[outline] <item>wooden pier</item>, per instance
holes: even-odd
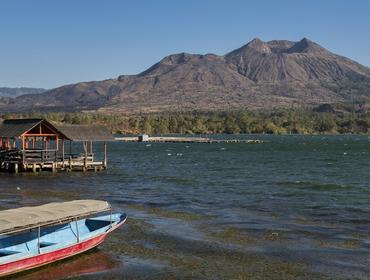
[[[105,141],[115,140],[107,129],[99,127],[77,126],[57,126],[43,119],[22,119],[20,120],[6,120],[0,123],[0,171],[16,173],[22,172],[59,171],[101,171],[107,169],[107,146]],[[94,152],[93,145],[94,141],[104,141],[104,156],[97,160]],[[82,145],[83,151],[78,151],[72,143],[77,141],[81,142],[79,149]],[[65,146],[68,141],[68,150]]]
[[[59,157],[55,157],[55,150],[30,150],[26,151],[10,150],[6,152],[0,152],[0,171],[13,172],[13,173],[24,172],[31,172],[50,171],[54,172],[59,171],[83,171],[83,172],[91,170],[96,171],[101,171],[107,169],[107,162],[106,158],[102,161],[95,161],[93,155],[94,154],[88,154],[85,159],[84,155],[65,155],[65,158]]]
[[[126,142],[134,142],[165,143],[260,143],[264,141],[251,139],[246,140],[240,139],[215,139],[203,137],[178,137],[172,136],[166,137],[168,136],[145,137],[142,141],[143,137],[135,137],[131,136],[133,137],[115,137],[116,142],[117,141]]]

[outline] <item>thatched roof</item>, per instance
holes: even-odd
[[[8,138],[17,138],[30,131],[34,128],[40,124],[44,125],[45,126],[59,134],[60,138],[69,139],[67,136],[57,129],[54,125],[47,121],[43,119],[10,119],[8,120],[4,120],[0,121],[0,137]]]
[[[17,138],[30,131],[40,124],[42,124],[59,134],[60,139],[63,139],[75,141],[113,141],[114,139],[111,133],[107,128],[103,126],[93,125],[72,125],[51,123],[43,119],[11,119],[9,120],[0,121],[0,137],[4,137]]]
[[[60,131],[73,141],[114,141],[114,138],[112,134],[106,127],[98,125],[75,125],[59,124],[55,124],[58,130]]]

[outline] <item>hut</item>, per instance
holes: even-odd
[[[78,157],[82,160],[84,164],[84,168],[89,169],[87,170],[94,169],[92,170],[100,169],[101,164],[105,170],[107,167],[107,142],[113,141],[115,140],[110,131],[106,127],[97,125],[75,125],[57,124],[56,128],[68,137],[69,145],[68,153],[69,157],[68,162],[70,158],[71,159]],[[103,162],[95,161],[95,156],[93,146],[95,142],[104,142],[104,157]],[[83,154],[79,153],[75,154],[73,147],[73,142],[78,142],[82,143],[83,149]],[[65,152],[64,142],[62,142],[62,154],[66,153]],[[63,155],[63,161],[67,160]]]
[[[142,134],[138,136],[138,141],[141,142],[145,142],[149,141],[149,135],[145,134]]]
[[[113,136],[105,127],[99,126],[65,125],[58,125],[50,122],[44,119],[13,119],[0,121],[0,170],[18,173],[19,172],[50,170],[55,171],[61,170],[68,171],[80,170],[81,171],[93,170],[95,171],[107,169],[107,149],[106,142],[114,140]],[[104,141],[104,158],[100,161],[96,161],[93,151],[93,142]],[[72,151],[72,143],[77,141],[82,142],[83,151]],[[66,152],[65,145],[68,140],[70,149]]]

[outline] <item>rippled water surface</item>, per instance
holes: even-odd
[[[239,135],[243,139],[262,139],[263,143],[198,144],[172,143],[109,143],[109,170],[99,173],[51,173],[19,175],[0,174],[0,207],[5,208],[40,204],[45,202],[87,198],[106,199],[118,210],[127,212],[129,216],[127,225],[117,231],[99,248],[82,256],[14,277],[17,279],[51,279],[50,275],[57,279],[69,278],[88,279],[335,279],[370,279],[370,143],[367,136],[299,136]],[[102,148],[98,143],[97,150]]]

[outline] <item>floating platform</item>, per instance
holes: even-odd
[[[173,136],[167,137],[147,137],[143,139],[143,137],[137,137],[131,136],[133,137],[115,137],[116,142],[117,141],[126,142],[148,142],[152,143],[156,142],[161,143],[260,143],[264,142],[262,140],[252,139],[245,140],[241,139],[215,139],[204,137],[171,137]]]

